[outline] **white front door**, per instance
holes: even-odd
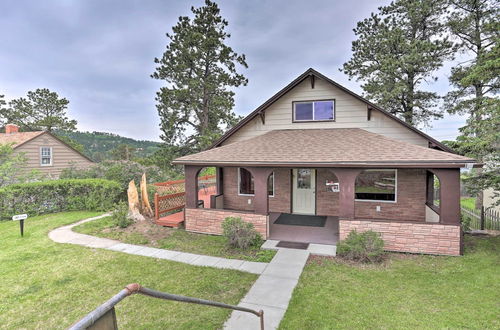
[[[315,214],[315,169],[293,169],[293,193],[292,213],[305,214]]]

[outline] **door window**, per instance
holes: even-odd
[[[311,189],[311,170],[309,169],[298,169],[297,172],[297,188],[300,189]]]

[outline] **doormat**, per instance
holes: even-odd
[[[277,247],[288,248],[297,249],[301,249],[305,250],[308,248],[309,244],[309,243],[294,242],[286,241],[281,241],[275,246]]]
[[[287,225],[304,226],[320,227],[324,227],[326,222],[326,216],[301,215],[293,214],[281,214],[274,223],[275,224]]]

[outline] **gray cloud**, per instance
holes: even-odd
[[[18,97],[35,88],[48,87],[70,100],[70,115],[79,121],[79,129],[112,132],[136,138],[158,140],[159,132],[154,97],[161,83],[148,77],[154,70],[153,58],[161,56],[167,41],[165,33],[170,31],[179,16],[189,14],[191,4],[199,6],[203,1],[96,1],[34,1],[1,1],[0,6],[0,94],[5,94],[8,99]],[[351,41],[355,38],[352,29],[358,21],[366,17],[382,3],[369,0],[347,1],[226,0],[220,2],[222,14],[229,20],[230,44],[237,52],[246,54],[250,69],[244,71],[250,81],[249,85],[236,90],[236,112],[240,114],[248,113],[309,67],[313,67],[354,91],[361,92],[358,83],[349,80],[337,70],[350,56]],[[456,128],[464,124],[460,117],[451,121],[437,121],[429,132],[436,135],[456,136]],[[447,88],[445,77],[431,87],[441,93]]]

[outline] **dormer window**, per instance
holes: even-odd
[[[317,101],[307,101],[293,102],[293,122],[316,121],[333,121],[335,118],[335,100],[319,100]]]

